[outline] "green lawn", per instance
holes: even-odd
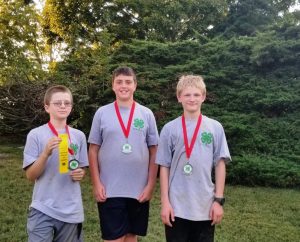
[[[269,242],[300,241],[300,190],[265,188],[257,187],[253,188],[237,186],[227,186],[226,191],[226,195],[225,216],[222,224],[217,226],[216,233],[216,241],[223,242]],[[30,202],[33,184],[26,179],[22,170],[22,148],[17,145],[6,145],[2,143],[0,146],[0,179],[1,183],[0,198],[0,242],[9,242],[26,241],[26,221],[27,209]],[[88,175],[82,183],[82,189],[86,219],[84,225],[85,241],[88,242],[100,241],[100,237],[98,216],[95,203],[93,198]],[[147,242],[160,242],[164,241],[164,231],[160,219],[160,210],[158,188],[152,201],[148,234],[145,238],[140,238],[140,241]]]

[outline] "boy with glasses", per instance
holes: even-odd
[[[28,134],[24,151],[23,168],[28,179],[35,182],[32,201],[30,206],[27,224],[28,238],[28,242],[51,241],[63,242],[67,241],[74,242],[82,241],[82,235],[81,231],[84,218],[83,208],[81,195],[80,182],[85,174],[84,167],[88,166],[86,137],[82,132],[67,125],[67,118],[71,111],[73,102],[72,95],[69,89],[65,86],[57,85],[49,88],[46,92],[44,98],[44,107],[50,118],[48,123],[33,129]]]

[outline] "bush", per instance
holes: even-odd
[[[282,187],[286,188],[291,187],[300,187],[300,165],[296,163],[281,159],[272,157],[267,157],[258,155],[246,154],[241,155],[233,157],[233,162],[228,165],[228,169],[227,182],[231,184],[251,185]]]

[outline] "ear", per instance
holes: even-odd
[[[49,105],[45,104],[44,107],[45,110],[48,114],[49,112]]]
[[[206,94],[207,93],[203,94],[203,98],[202,101],[203,103],[206,99]]]
[[[178,95],[177,96],[178,103],[181,103],[181,97],[182,96]]]

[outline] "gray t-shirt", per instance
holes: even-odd
[[[227,162],[231,159],[228,148],[224,131],[222,125],[218,122],[203,115],[201,126],[196,139],[189,161],[190,165],[193,167],[192,174],[188,175],[184,175],[183,168],[187,161],[183,136],[181,116],[166,124],[161,131],[156,160],[157,164],[170,168],[169,185],[169,198],[176,217],[196,221],[209,220],[209,212],[214,196],[214,185],[211,176],[213,166],[222,158]],[[196,126],[197,120],[186,120],[188,143],[190,144]]]
[[[127,142],[119,123],[113,103],[100,107],[95,114],[92,125],[89,137],[87,142],[101,146],[98,155],[98,161],[100,172],[100,179],[106,190],[106,197],[121,197],[138,198],[146,185],[148,180],[149,156],[149,151],[148,146],[158,145],[158,133],[154,116],[151,110],[137,103],[135,109],[130,131],[128,141],[132,148],[132,152],[129,154],[122,153],[122,146]],[[130,111],[130,108],[120,107],[120,113],[126,129]]]
[[[49,157],[44,171],[40,177],[35,182],[33,193],[32,202],[30,206],[40,211],[49,216],[64,222],[71,223],[79,223],[83,222],[84,218],[83,208],[81,194],[80,183],[73,181],[69,173],[63,174],[59,174],[59,158],[58,149],[54,149]],[[24,150],[24,154],[23,167],[24,169],[36,161],[44,149],[50,138],[54,136],[47,124],[46,124],[32,130],[29,132]],[[87,147],[86,138],[83,132],[73,128],[69,128],[72,143],[78,147],[75,157],[80,163],[79,166],[84,167],[88,166]],[[56,130],[60,133],[65,133],[65,130]],[[69,154],[69,160],[75,158]]]

